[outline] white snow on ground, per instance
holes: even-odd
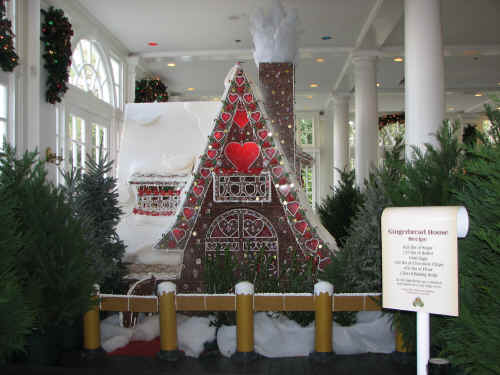
[[[306,356],[314,351],[314,322],[305,328],[282,315],[259,312],[254,315],[254,332],[255,352],[267,357],[279,357]],[[333,322],[333,348],[336,354],[383,353],[392,353],[395,349],[394,333],[391,328],[391,320],[389,315],[384,315],[380,312],[358,312],[358,321],[355,325],[348,327],[343,327]],[[128,344],[129,341],[141,340],[149,341],[159,336],[159,320],[158,315],[147,317],[137,324],[135,328],[123,328],[119,326],[118,315],[114,315],[101,322],[101,341],[103,349],[108,352],[113,351]],[[216,331],[215,327],[209,325],[212,317],[190,317],[177,313],[177,330],[179,349],[185,352],[187,356],[197,357],[202,353],[205,343],[214,340]],[[224,356],[229,357],[236,351],[236,326],[221,326],[217,332],[217,343],[220,351]]]

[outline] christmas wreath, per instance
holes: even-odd
[[[62,97],[68,88],[67,83],[69,79],[69,68],[71,64],[72,49],[71,48],[71,38],[73,34],[72,26],[68,19],[64,14],[63,10],[51,7],[47,10],[42,9],[41,11],[44,16],[44,21],[41,27],[41,40],[44,46],[44,50],[43,57],[45,62],[44,66],[48,72],[46,96],[47,102],[54,104],[61,101]]]
[[[135,103],[168,102],[168,96],[167,87],[158,77],[153,79],[144,79],[136,81],[135,96]]]
[[[12,26],[11,21],[6,18],[6,0],[0,0],[0,65],[3,71],[12,72],[14,68],[18,65],[18,56],[15,51],[13,41],[14,35],[12,31]]]
[[[406,113],[403,112],[399,113],[389,114],[379,117],[379,124],[378,122],[379,129],[381,129],[387,125],[391,123],[405,123],[405,114]]]

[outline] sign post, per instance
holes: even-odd
[[[382,271],[383,307],[417,312],[417,375],[427,375],[427,366],[430,355],[430,313],[443,315],[458,316],[458,264],[457,237],[465,237],[468,231],[468,216],[465,208],[457,206],[437,206],[432,207],[398,207],[386,208],[383,212],[381,221],[382,243]]]

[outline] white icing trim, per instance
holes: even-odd
[[[329,297],[333,295],[333,285],[330,283],[326,281],[318,281],[314,286],[314,295],[318,296],[322,293],[328,293]]]
[[[173,293],[175,294],[176,292],[176,286],[173,282],[167,281],[159,284],[157,288],[158,292],[159,297],[160,296],[164,294]]]
[[[240,282],[235,285],[235,294],[238,295],[253,295],[254,293],[254,287],[252,283],[245,281],[241,282]]]

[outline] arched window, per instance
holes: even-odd
[[[112,105],[116,106],[117,100],[113,94],[113,89],[115,85],[113,81],[113,75],[117,76],[119,74],[111,74],[108,62],[103,55],[97,42],[85,39],[81,39],[74,50],[72,57],[72,64],[70,70],[70,76],[69,83],[85,91],[91,92],[98,98]],[[113,65],[110,69],[116,69]]]

